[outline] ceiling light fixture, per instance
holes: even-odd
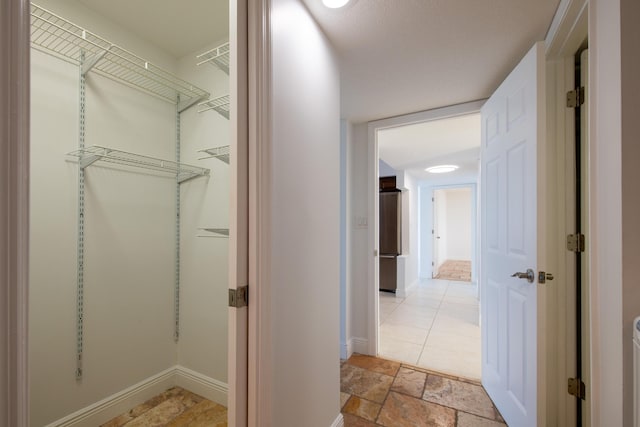
[[[326,7],[331,8],[339,8],[344,6],[350,1],[348,0],[322,0],[323,3]]]
[[[459,167],[455,165],[437,165],[439,166],[435,166],[427,168],[424,170],[430,173],[446,173],[454,171],[458,169]]]

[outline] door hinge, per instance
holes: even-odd
[[[585,400],[586,396],[586,392],[585,385],[580,378],[568,378],[568,394],[575,396],[580,399]]]
[[[229,289],[229,307],[233,307],[238,308],[243,307],[248,305],[248,286],[244,286],[236,289]]]
[[[585,100],[585,90],[583,86],[574,90],[568,92],[566,97],[567,101],[567,108],[576,108],[584,104]]]
[[[567,250],[574,252],[585,252],[585,236],[582,234],[572,234],[567,236]]]

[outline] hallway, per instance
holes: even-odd
[[[433,279],[421,280],[405,299],[398,298],[393,294],[380,292],[380,337],[379,356],[459,377],[477,380],[481,378],[481,357],[479,315],[479,309],[476,286],[470,283]]]
[[[341,405],[346,427],[433,427],[497,427],[506,426],[501,416],[484,390],[478,382],[451,377],[392,361],[357,354],[342,362],[341,371]]]

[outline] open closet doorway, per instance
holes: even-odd
[[[31,174],[29,316],[30,417],[32,425],[80,425],[167,424],[246,425],[246,311],[239,292],[230,304],[229,290],[247,282],[246,208],[246,98],[246,52],[246,9],[240,0],[197,1],[188,7],[170,0],[115,1],[81,0],[38,0],[31,4]]]
[[[472,103],[461,106],[414,114],[409,117],[374,122],[380,194],[391,191],[389,187],[390,177],[394,177],[395,189],[401,197],[397,226],[400,236],[395,266],[395,288],[387,285],[389,275],[388,256],[384,250],[390,229],[382,196],[377,211],[377,228],[380,253],[378,270],[379,286],[377,305],[379,315],[376,321],[379,340],[377,350],[379,356],[455,376],[476,380],[481,379],[480,322],[476,265],[478,244],[477,187],[479,175],[480,123],[479,110],[481,103]]]

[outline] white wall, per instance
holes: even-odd
[[[406,258],[405,262],[404,281],[404,291],[407,292],[416,284],[419,278],[419,224],[420,220],[419,209],[419,188],[415,179],[404,171],[404,188],[402,194],[403,201],[402,224],[402,238],[403,254]]]
[[[228,120],[212,110],[198,114],[196,107],[181,113],[181,159],[184,163],[210,168],[210,177],[186,181],[181,186],[181,334],[178,346],[177,364],[222,382],[227,383],[228,287],[228,239],[203,231],[198,228],[229,228],[229,193],[230,165],[214,158],[199,160],[206,155],[197,151],[230,144],[230,126]],[[220,40],[180,59],[178,63],[178,73],[184,79],[207,90],[215,97],[229,93],[229,77],[223,71],[210,65],[194,66],[196,55],[225,42]]]
[[[328,427],[339,417],[339,331],[340,167],[340,115],[338,63],[331,46],[302,3],[297,0],[274,0],[271,5],[272,43],[272,119],[271,231],[272,257],[270,279],[273,297],[271,302],[272,360],[271,426],[285,426],[304,425],[310,427]]]
[[[369,190],[368,182],[367,146],[368,142],[367,124],[348,124],[347,151],[347,217],[349,221],[347,229],[347,283],[348,297],[347,312],[349,324],[347,331],[345,345],[352,351],[366,352],[367,335],[368,301],[368,257],[371,253],[368,247],[368,231],[373,222],[373,218],[368,218],[368,199],[367,194]],[[347,347],[341,352],[344,358],[347,354]]]
[[[179,346],[174,342],[175,222],[175,178],[140,169],[136,170],[96,164],[86,169],[84,377],[80,382],[75,381],[76,301],[77,163],[66,161],[65,154],[78,148],[78,67],[34,50],[32,54],[32,105],[30,287],[30,352],[32,425],[44,425],[87,406],[175,365],[179,361],[188,367],[225,383],[226,379],[226,239],[196,239],[196,226],[228,225],[228,165],[196,161],[195,148],[214,146],[216,134],[228,145],[228,123],[223,119],[198,115],[192,109],[183,115],[183,161],[212,167],[212,177],[193,180],[182,185],[183,240],[182,339]],[[92,73],[87,78],[86,145],[100,145],[167,159],[175,158],[175,106]],[[187,73],[189,60],[195,67],[195,58],[178,62],[154,46],[101,19],[76,2],[47,0],[45,6],[105,36],[175,71]],[[218,87],[214,68],[189,74],[207,87],[222,91],[226,86],[226,79]],[[214,223],[204,223],[203,216]]]
[[[472,237],[472,201],[470,188],[445,189],[446,203],[446,211],[447,221],[446,225],[447,231],[445,260],[471,260],[472,247],[471,243]]]
[[[592,250],[592,343],[593,425],[631,425],[633,418],[633,371],[631,337],[633,317],[640,314],[640,295],[636,271],[640,258],[637,244],[640,228],[637,223],[640,201],[636,186],[640,174],[635,161],[638,157],[637,137],[640,125],[637,120],[640,85],[637,79],[640,65],[637,55],[637,44],[640,39],[640,29],[634,24],[640,16],[640,7],[635,0],[593,0],[589,4],[590,85],[591,89],[590,116],[591,154],[592,232],[591,240]]]

